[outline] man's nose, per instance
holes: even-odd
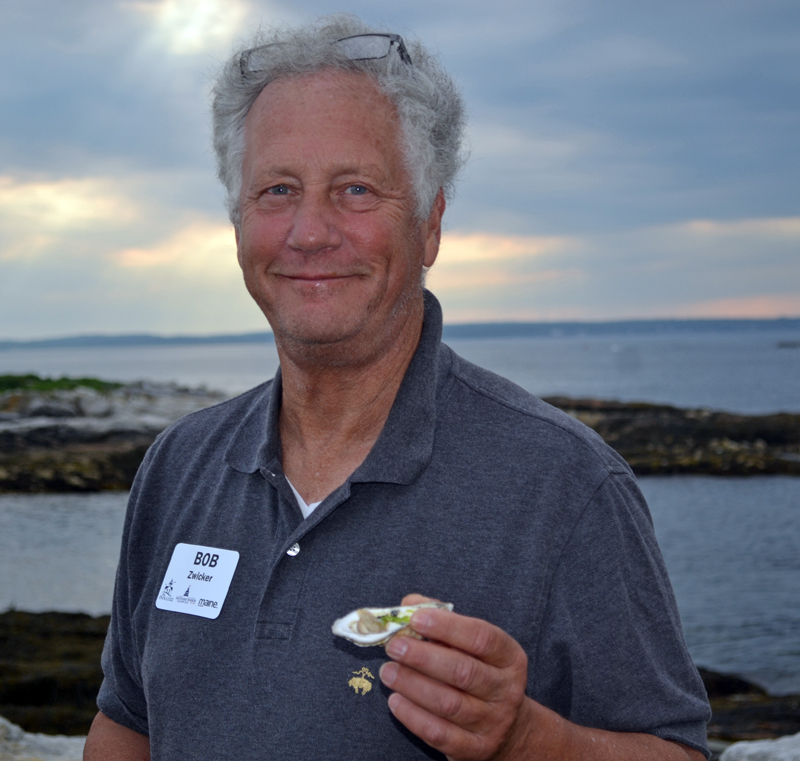
[[[312,191],[303,192],[295,207],[290,231],[286,242],[290,248],[308,254],[320,253],[327,249],[332,249],[337,247],[341,244],[342,238],[336,219],[336,213],[326,192]]]

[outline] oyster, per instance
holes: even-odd
[[[412,614],[417,610],[423,608],[437,608],[453,611],[453,603],[430,602],[389,608],[364,608],[353,611],[344,617],[335,621],[332,627],[333,633],[360,646],[385,645],[391,638],[399,633],[403,636],[418,636],[409,630],[405,632],[408,628]]]

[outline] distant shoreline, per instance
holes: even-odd
[[[443,333],[444,340],[528,337],[551,338],[683,334],[690,333],[712,333],[725,334],[747,332],[793,332],[800,338],[800,318],[754,319],[733,319],[690,319],[630,320],[595,322],[509,322],[450,324],[444,326]],[[103,348],[145,346],[274,343],[274,335],[268,331],[230,334],[189,335],[127,334],[92,334],[25,340],[0,340],[0,350],[67,348]],[[790,340],[783,343],[789,348],[800,342]]]

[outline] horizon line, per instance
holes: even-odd
[[[800,317],[782,317],[771,318],[641,318],[605,320],[521,321],[446,323],[443,327],[443,338],[461,338],[542,337],[564,337],[585,334],[598,335],[616,333],[644,333],[661,332],[670,328],[681,330],[710,329],[714,332],[762,328],[800,329]],[[24,339],[0,339],[0,350],[24,348],[91,348],[95,347],[194,344],[274,343],[274,333],[270,330],[235,333],[194,334],[132,333],[84,333],[52,337]]]

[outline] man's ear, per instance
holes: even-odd
[[[424,267],[431,267],[435,261],[438,254],[441,239],[442,219],[446,206],[443,190],[440,187],[433,204],[430,215],[427,221],[427,231],[425,245]]]

